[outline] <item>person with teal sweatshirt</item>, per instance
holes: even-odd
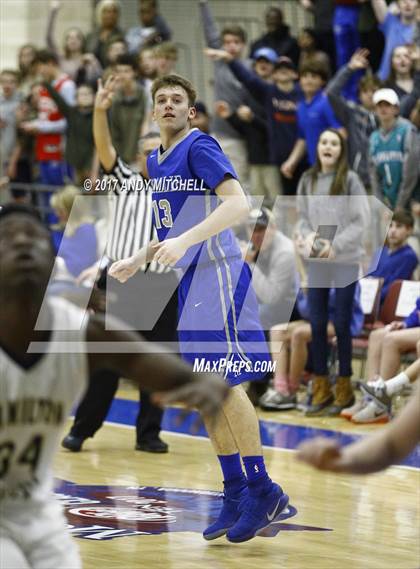
[[[399,100],[397,94],[391,89],[380,89],[374,93],[373,100],[375,107],[375,112],[379,121],[379,128],[371,134],[369,145],[369,172],[373,193],[391,209],[402,209],[407,208],[412,197],[417,179],[419,150],[416,135],[416,130],[413,124],[399,116]]]

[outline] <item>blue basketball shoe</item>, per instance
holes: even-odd
[[[226,533],[227,539],[231,542],[243,542],[251,539],[268,526],[280,515],[287,506],[290,498],[284,493],[279,485],[273,483],[271,489],[266,493],[261,495],[255,496],[250,495],[241,508],[241,514],[237,522]]]
[[[248,488],[246,486],[240,493],[235,495],[232,497],[228,495],[224,491],[223,500],[223,504],[218,519],[211,525],[203,531],[203,537],[207,540],[213,540],[226,534],[227,530],[233,526],[238,520],[241,514],[241,512],[249,496]]]

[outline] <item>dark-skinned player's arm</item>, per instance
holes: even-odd
[[[416,392],[397,418],[387,427],[372,435],[368,436],[357,442],[341,448],[338,443],[330,439],[322,438],[313,439],[302,444],[299,449],[298,458],[303,461],[321,470],[343,473],[358,474],[365,474],[379,471],[399,462],[414,450],[420,439],[420,390],[418,385]]]
[[[88,353],[90,377],[93,371],[101,369],[111,369],[128,379],[134,380],[140,387],[156,393],[155,401],[163,405],[177,402],[185,404],[188,408],[197,408],[203,416],[213,416],[219,411],[228,392],[228,388],[222,377],[211,373],[194,373],[191,367],[178,357],[167,353],[163,353],[158,344],[144,341],[142,337],[135,332],[124,330],[119,330],[118,322],[115,318],[107,317],[108,327],[111,322],[113,330],[105,330],[105,318],[101,315],[95,315],[90,317],[87,330],[87,342],[105,342],[120,343],[123,348],[131,343],[132,353],[110,353],[106,349],[102,354],[99,349],[96,353]]]

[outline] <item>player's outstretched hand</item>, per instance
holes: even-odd
[[[152,246],[152,250],[154,251],[154,255],[153,259],[157,262],[163,265],[168,266],[174,266],[177,262],[180,259],[184,256],[188,248],[184,242],[181,235],[179,237],[168,239]]]
[[[182,386],[166,392],[155,392],[152,396],[153,401],[157,404],[163,406],[169,405],[175,403],[181,403],[190,409],[196,408],[203,416],[212,417],[216,415],[220,411],[224,401],[228,394],[229,389],[221,376],[211,373],[195,373],[193,381]]]
[[[320,470],[325,470],[335,472],[340,472],[341,457],[342,455],[340,446],[337,442],[328,438],[318,437],[305,442],[299,446],[297,456],[298,460],[302,461]]]
[[[115,75],[110,75],[103,85],[102,79],[98,79],[98,87],[95,99],[95,108],[106,111],[111,107],[114,94],[118,84],[118,81]]]
[[[108,272],[109,275],[119,281],[119,282],[124,283],[130,278],[137,272],[139,267],[136,262],[134,257],[129,257],[129,258],[114,262],[111,266]]]

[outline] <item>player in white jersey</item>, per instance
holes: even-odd
[[[225,383],[217,376],[205,373],[207,381],[201,381],[191,369],[177,357],[157,352],[158,348],[143,342],[137,334],[119,330],[105,331],[104,318],[97,316],[83,319],[83,314],[78,308],[61,299],[49,299],[44,310],[43,299],[54,261],[54,255],[49,234],[35,211],[28,207],[11,205],[0,210],[0,474],[0,566],[8,569],[37,568],[75,568],[81,566],[77,549],[66,529],[65,518],[52,493],[52,463],[62,429],[73,403],[82,393],[92,372],[99,368],[109,367],[138,382],[140,386],[152,391],[159,391],[160,402],[167,403],[178,400],[212,415],[217,412],[226,394]],[[88,353],[88,342],[138,342],[136,353]],[[37,353],[27,349],[32,343]]]

